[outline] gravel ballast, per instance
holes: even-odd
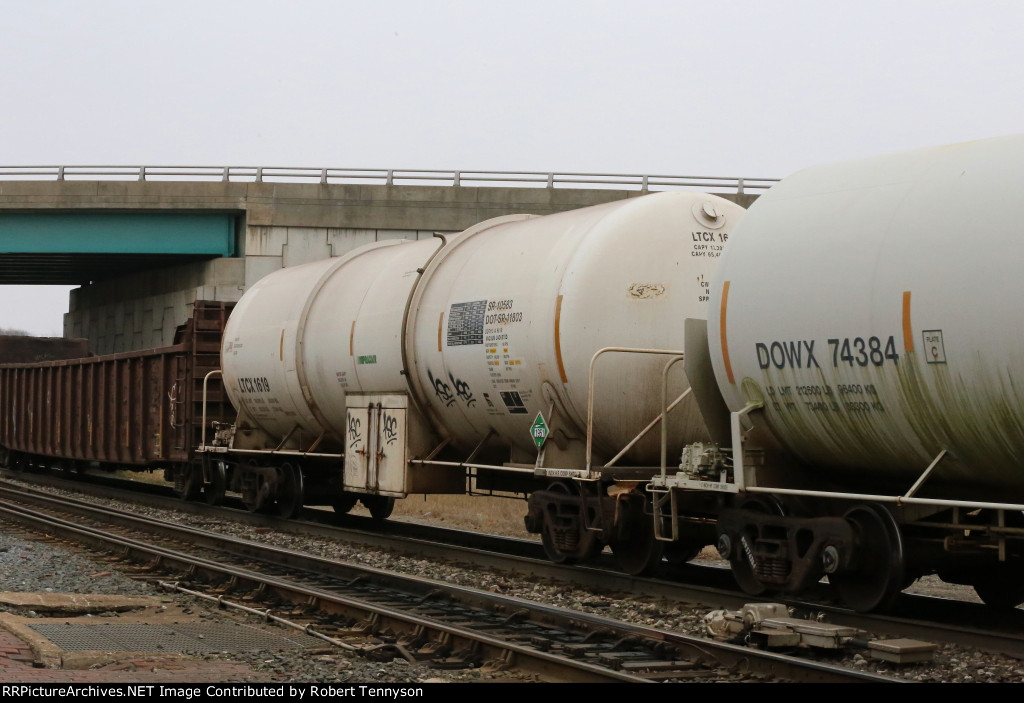
[[[251,526],[182,513],[124,504],[92,498],[96,502],[237,537],[260,541],[271,545],[310,552],[321,557],[387,569],[596,614],[641,625],[705,637],[704,617],[708,610],[639,595],[628,599],[586,592],[573,586],[401,555],[333,541],[318,540],[269,530],[252,531]],[[167,592],[157,586],[119,574],[116,563],[98,561],[53,544],[0,531],[0,591],[67,593],[96,593],[167,596]],[[402,660],[385,663],[372,662],[339,650],[312,655],[300,650],[221,655],[252,666],[254,677],[246,680],[264,682],[366,682],[399,683],[499,681],[531,681],[535,678],[484,669],[440,670]],[[852,651],[837,661],[860,670],[921,682],[1024,682],[1024,664],[1011,658],[952,645],[941,645],[932,662],[906,665],[879,662]],[[179,594],[185,605],[212,618],[231,617],[198,600]]]

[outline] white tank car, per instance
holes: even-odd
[[[654,503],[655,520],[670,520],[682,543],[700,541],[686,533],[695,519],[713,516],[719,553],[729,560],[737,583],[750,594],[803,591],[827,576],[842,601],[858,611],[893,606],[902,589],[919,577],[934,574],[946,581],[971,585],[987,604],[1008,609],[1024,602],[1024,388],[1024,331],[1017,308],[1024,295],[1024,243],[1014,205],[1024,185],[1024,136],[1012,136],[809,168],[781,180],[754,203],[737,227],[713,277],[707,324],[709,361],[720,398],[693,379],[695,391],[720,409],[708,416],[717,446],[689,446],[676,476],[651,478],[651,493],[672,498]],[[721,497],[709,508],[708,491]]]
[[[929,490],[956,483],[955,496],[996,496],[1000,490],[1024,488],[1024,470],[1019,459],[1024,448],[1024,335],[1018,304],[1024,297],[1024,241],[1015,204],[1024,185],[1024,135],[959,144],[807,169],[786,178],[758,199],[737,229],[714,277],[708,327],[714,373],[730,410],[739,411],[750,401],[764,401],[763,419],[785,447],[848,490],[862,490],[894,478],[907,488],[944,449],[947,453],[927,484]]]
[[[541,412],[552,439],[547,465],[583,468],[590,363],[595,351],[608,346],[683,349],[683,318],[705,316],[711,275],[743,207],[716,196],[683,191],[648,195],[542,217],[514,216],[495,218],[459,234],[429,240],[376,243],[336,258],[280,270],[258,281],[236,305],[225,332],[223,352],[224,380],[230,399],[260,431],[258,448],[289,447],[305,451],[322,433],[340,440],[347,434],[346,394],[407,394],[434,436],[412,448],[412,456],[430,447],[422,443],[444,439],[464,452],[486,438],[507,448],[511,461],[534,463],[538,451],[530,429]],[[594,413],[595,456],[608,458],[660,413],[660,377],[666,358],[611,353],[598,361]],[[706,436],[697,408],[686,405],[673,414],[673,440],[677,446]],[[657,462],[657,436],[637,445],[629,460]],[[673,398],[686,388],[681,367],[671,375]]]

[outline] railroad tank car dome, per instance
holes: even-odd
[[[529,427],[541,412],[555,435],[581,440],[587,427],[589,366],[594,353],[606,346],[683,349],[683,318],[705,316],[710,276],[743,208],[723,198],[702,193],[666,192],[540,217],[522,215],[497,218],[445,239],[372,244],[342,257],[278,271],[258,281],[236,306],[226,331],[223,360],[226,386],[232,401],[273,437],[283,438],[297,425],[312,435],[327,430],[345,436],[345,393],[412,392],[438,433],[468,448],[490,434],[526,455],[537,453]],[[660,412],[660,387],[649,387],[651,378],[659,379],[667,357],[648,359],[626,354],[610,354],[597,362],[594,410],[595,449],[606,455],[618,450]],[[673,442],[680,446],[706,435],[697,407],[681,407],[672,416]],[[632,458],[649,460],[659,450],[656,436],[636,446]],[[672,398],[687,388],[682,368],[671,372]]]
[[[764,419],[778,439],[802,460],[826,468],[850,489],[882,479],[913,480],[945,449],[950,453],[935,476],[963,487],[1024,489],[1018,451],[1024,446],[1024,351],[1019,301],[1024,298],[1024,278],[1019,274],[1024,252],[1016,203],[1024,184],[1024,136],[1010,136],[809,168],[782,180],[756,201],[738,226],[713,278],[709,316],[709,342],[715,375],[730,410],[739,411],[751,401],[764,402]]]

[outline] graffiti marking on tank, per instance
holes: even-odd
[[[386,445],[392,445],[398,440],[398,421],[397,417],[384,413],[382,416],[382,431]]]
[[[666,285],[658,283],[645,283],[637,282],[631,284],[628,288],[628,293],[630,297],[637,299],[652,299],[660,297],[664,295],[666,291]]]
[[[445,383],[443,379],[434,377],[432,371],[428,369],[427,374],[436,396],[448,407],[452,406],[459,398],[469,407],[474,407],[477,401],[467,382],[455,377],[452,373],[447,374],[451,385]]]
[[[436,396],[448,407],[452,405],[455,401],[455,397],[452,393],[450,386],[441,379],[433,376],[432,372],[429,368],[427,371],[428,377],[434,389]]]
[[[348,434],[350,442],[349,447],[355,447],[361,444],[361,422],[359,418],[350,415],[348,419]]]
[[[457,379],[449,372],[449,379],[451,380],[457,396],[463,400],[468,407],[472,407],[476,404],[476,400],[473,396],[468,383],[459,379]]]

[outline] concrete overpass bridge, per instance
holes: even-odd
[[[763,179],[607,174],[244,167],[148,167],[45,166],[39,167],[0,167],[0,284],[74,284],[64,322],[64,336],[88,338],[93,352],[108,353],[168,345],[196,299],[236,301],[250,284],[277,268],[339,255],[368,242],[392,238],[420,238],[460,231],[489,218],[513,213],[547,214],[641,195],[656,190],[684,189],[711,192],[748,207],[775,179]]]

